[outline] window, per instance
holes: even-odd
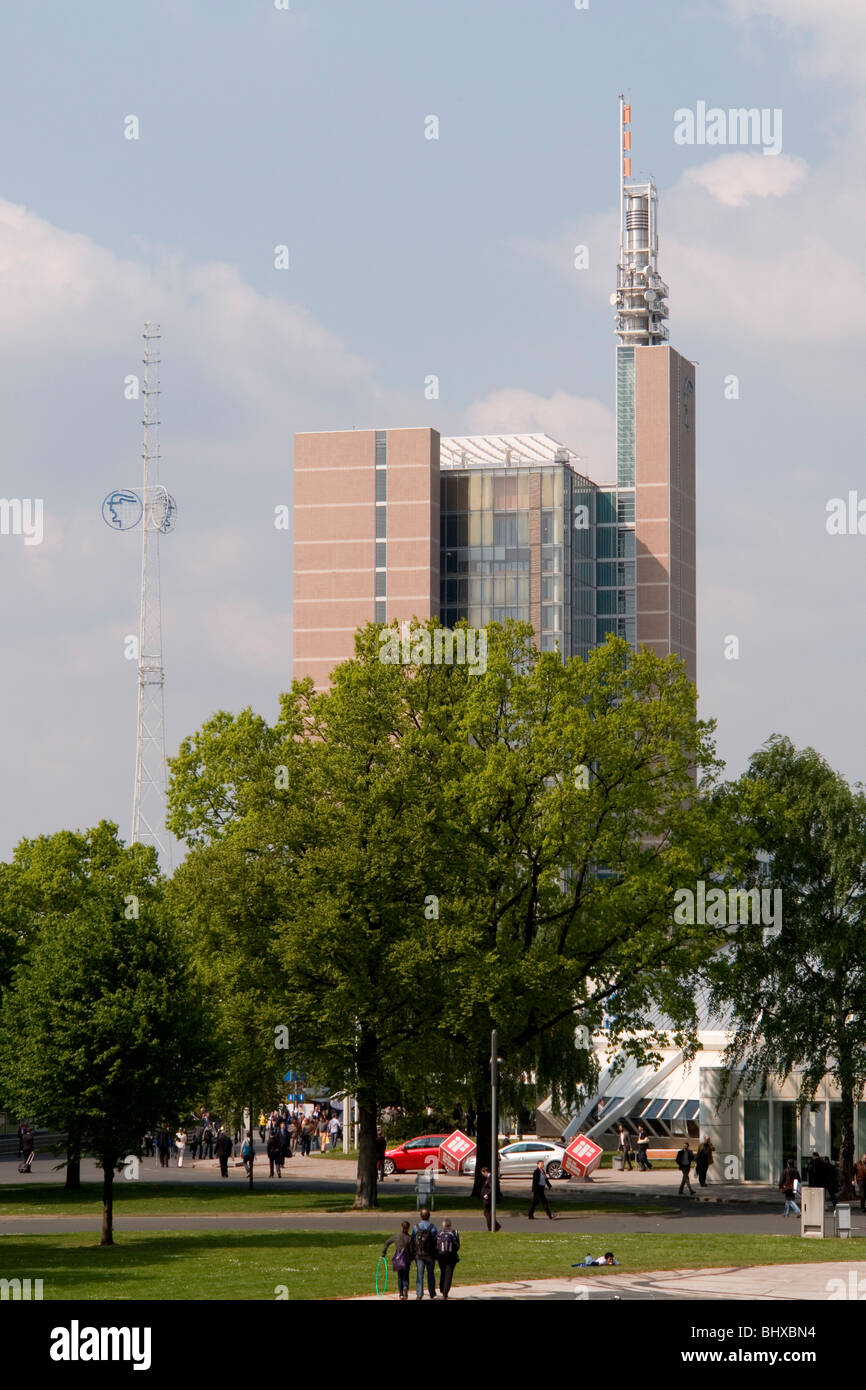
[[[617,519],[618,523],[633,523],[635,519],[635,498],[634,494],[620,494],[617,499]]]
[[[375,458],[376,468],[385,467],[387,460],[387,431],[375,431]]]
[[[386,620],[386,605],[385,601],[375,601],[374,620],[377,623],[384,623]]]
[[[375,564],[376,568],[384,568],[386,565],[386,554],[387,548],[385,542],[377,542],[375,548]]]
[[[387,473],[385,469],[377,468],[375,474],[375,498],[376,502],[385,502],[387,495]]]
[[[634,558],[636,550],[635,537],[635,532],[628,530],[619,530],[617,533],[617,549],[616,553],[618,558]]]
[[[619,346],[617,350],[616,371],[616,425],[617,447],[617,482],[622,487],[634,486],[635,478],[635,364],[633,347]]]
[[[386,594],[386,585],[387,575],[385,571],[377,571],[375,574],[375,594],[376,598],[384,598]]]
[[[383,506],[376,506],[375,531],[375,535],[376,539],[384,539],[386,536],[386,508]]]

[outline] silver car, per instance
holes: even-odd
[[[498,1157],[499,1175],[501,1179],[512,1177],[526,1177],[531,1175],[540,1160],[544,1161],[546,1174],[552,1179],[568,1179],[569,1175],[562,1166],[562,1161],[565,1150],[562,1145],[550,1141],[528,1140],[510,1144],[499,1150]],[[475,1156],[471,1155],[465,1162],[462,1170],[467,1174],[475,1174]]]

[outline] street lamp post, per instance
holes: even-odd
[[[498,1171],[498,1078],[497,1032],[494,1028],[491,1034],[491,1096],[492,1100],[491,1139],[491,1213],[490,1230],[492,1234],[496,1232],[496,1206]]]

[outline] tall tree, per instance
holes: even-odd
[[[13,1106],[61,1130],[76,1130],[83,1150],[96,1155],[103,1169],[103,1245],[113,1244],[113,1183],[115,1171],[124,1157],[140,1153],[142,1135],[157,1117],[178,1115],[187,1108],[206,1071],[205,1021],[186,955],[165,912],[154,851],[139,844],[125,849],[116,841],[116,857],[127,862],[120,893],[100,892],[44,923],[24,960],[17,966],[3,1003],[17,1024],[0,1038],[0,1083]],[[116,837],[116,828],[102,823],[98,838]]]
[[[765,1091],[772,1076],[784,1080],[798,1072],[800,1106],[813,1100],[820,1082],[828,1075],[838,1084],[841,1101],[841,1178],[846,1196],[852,1191],[854,1152],[854,1105],[866,1084],[866,1050],[862,1047],[866,1005],[866,798],[861,788],[852,789],[812,747],[798,751],[789,739],[775,734],[752,758],[744,776],[717,792],[718,810],[730,822],[729,840],[738,839],[738,872],[731,885],[747,890],[763,883],[781,891],[782,930],[768,932],[763,925],[738,925],[710,970],[713,1003],[732,1012],[732,1040],[727,1051],[727,1094],[758,1084]]]

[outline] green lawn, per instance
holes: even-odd
[[[271,1300],[279,1286],[286,1286],[290,1300],[334,1298],[375,1292],[375,1269],[385,1235],[392,1227],[385,1219],[381,1234],[370,1231],[265,1233],[209,1232],[122,1235],[114,1248],[100,1249],[94,1235],[38,1236],[0,1236],[0,1277],[43,1278],[45,1300]],[[841,1254],[837,1242],[808,1241],[796,1236],[605,1234],[584,1237],[555,1233],[497,1234],[469,1232],[463,1236],[457,1283],[577,1275],[570,1266],[588,1254],[613,1249],[624,1270],[634,1271],[672,1268],[807,1263],[838,1260]],[[580,1270],[580,1278],[614,1271]],[[393,1289],[394,1273],[389,1273],[389,1289]]]
[[[130,1182],[119,1177],[114,1184],[114,1208],[121,1216],[191,1214],[315,1212],[340,1213],[351,1211],[354,1198],[352,1192],[302,1192],[287,1182],[282,1190],[255,1188],[251,1194],[241,1180],[224,1185],[208,1184]],[[42,1184],[26,1188],[19,1185],[0,1185],[0,1216],[69,1216],[101,1214],[101,1184],[86,1182],[78,1193],[67,1193],[60,1184]],[[582,1188],[572,1190],[566,1185],[557,1185],[551,1200],[556,1204],[581,1207],[589,1213],[626,1211],[630,1214],[656,1214],[670,1210],[662,1204],[587,1200],[581,1203]],[[413,1188],[407,1184],[398,1191],[379,1191],[379,1210],[386,1213],[415,1211],[416,1199]],[[481,1212],[480,1201],[469,1196],[440,1192],[436,1198],[436,1207],[451,1212]],[[507,1193],[499,1208],[507,1212],[527,1209],[529,1197],[521,1191],[520,1195]]]

